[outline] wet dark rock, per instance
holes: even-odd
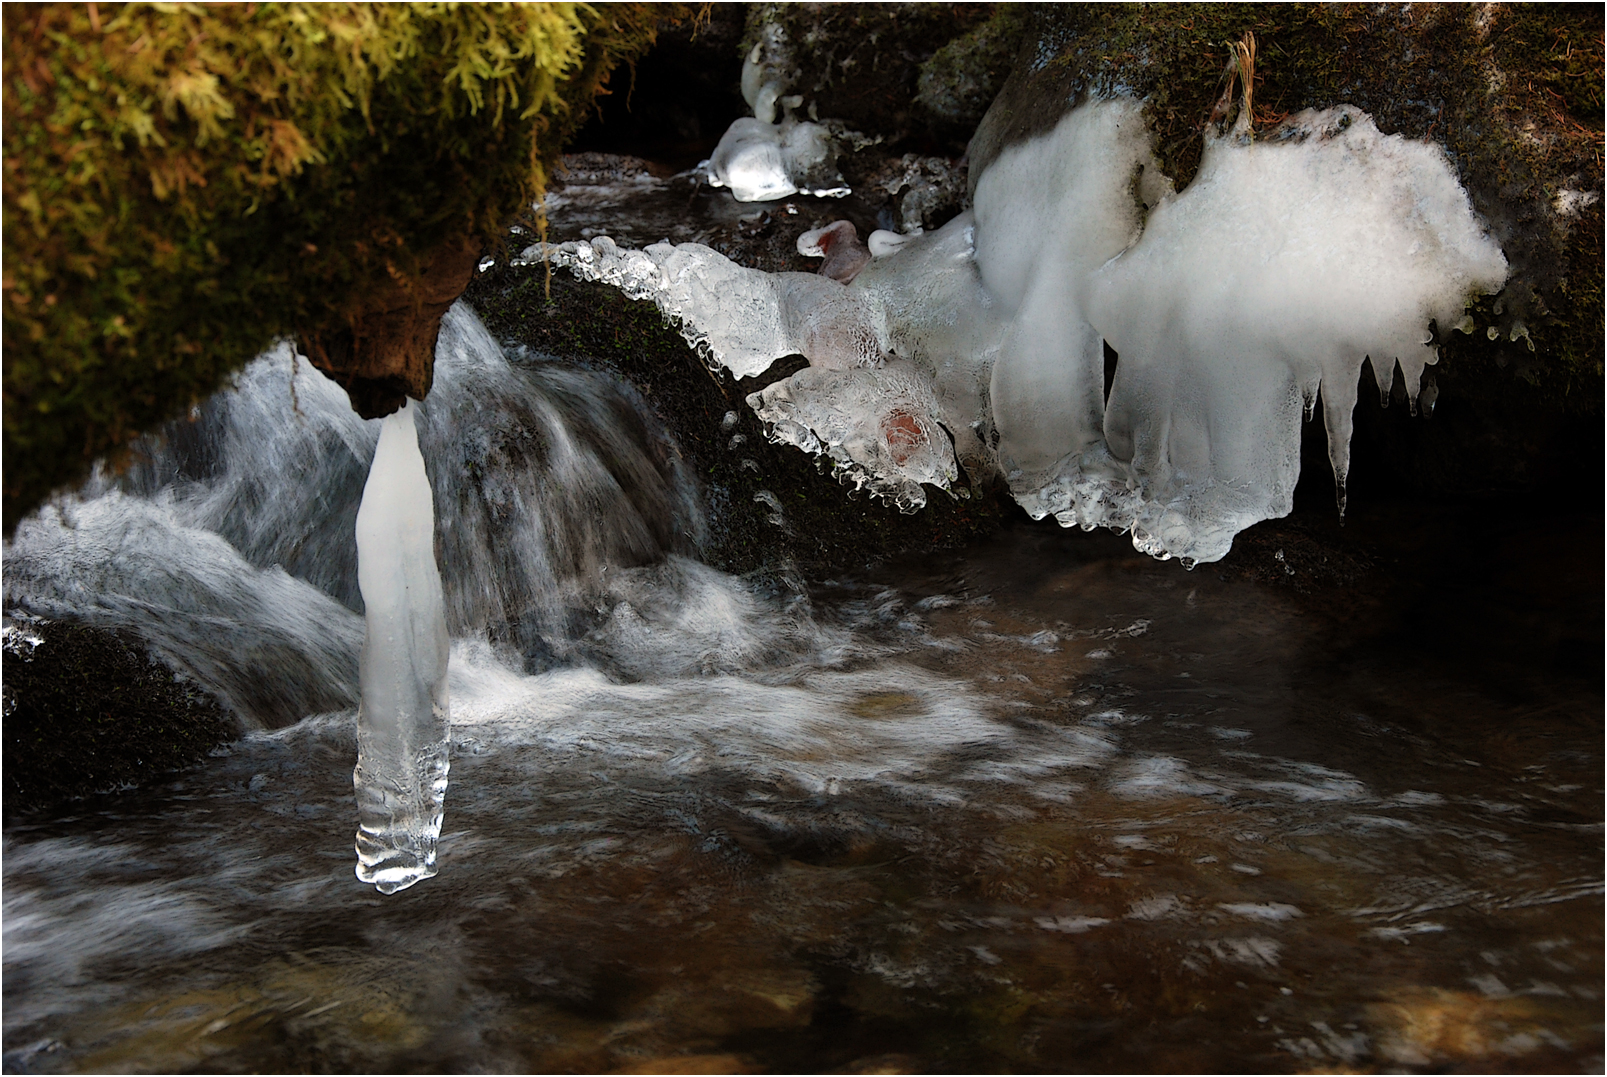
[[[7,631],[4,647],[4,811],[7,818],[95,792],[130,785],[191,764],[237,734],[236,724],[217,702],[147,654],[142,644],[127,633],[84,625],[28,619],[14,623],[18,631]]]
[[[907,516],[865,496],[854,496],[796,448],[769,443],[745,396],[806,366],[801,356],[778,361],[762,377],[736,380],[726,371],[713,373],[650,303],[631,300],[607,285],[579,283],[560,270],[549,279],[541,265],[497,269],[479,276],[466,294],[491,332],[505,344],[614,374],[638,390],[675,438],[686,463],[703,485],[711,535],[700,556],[710,565],[732,572],[793,566],[831,570],[860,566],[899,552],[957,547],[994,530],[1004,518],[1020,513],[1001,490],[985,489],[959,500],[933,490],[927,508]]]
[[[931,156],[924,157],[911,153],[899,158],[888,158],[865,176],[862,182],[876,192],[883,192],[891,198],[896,211],[896,230],[907,233],[919,230],[933,230],[946,223],[970,204],[966,164],[960,160]]]
[[[1010,48],[950,47],[987,21],[1002,4],[867,3],[861,4],[751,4],[739,60],[756,44],[763,44],[765,65],[789,93],[803,97],[802,109],[884,137],[889,147],[958,154],[974,120],[965,117],[988,92],[989,71],[1001,73]],[[947,60],[934,58],[947,48]]]

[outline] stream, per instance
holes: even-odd
[[[281,473],[313,481],[266,439],[247,437],[262,474],[225,488],[214,457],[196,474],[137,476],[86,507],[146,505],[135,541],[171,541],[152,553],[186,594],[240,575],[274,647],[214,642],[170,614],[160,623],[169,650],[209,651],[201,673],[226,667],[233,652],[263,663],[214,673],[243,711],[317,701],[216,751],[209,760],[134,791],[111,792],[9,821],[3,834],[5,1072],[1599,1072],[1602,1066],[1602,655],[1600,514],[1548,519],[1544,530],[1476,506],[1354,504],[1343,533],[1330,512],[1311,515],[1330,548],[1349,542],[1393,559],[1369,584],[1315,596],[1204,566],[1151,560],[1124,538],[1020,519],[984,543],[824,576],[730,576],[698,563],[693,495],[649,434],[610,432],[635,391],[595,386],[603,376],[494,365],[474,349],[485,330],[448,320],[477,383],[459,391],[448,366],[422,412],[420,441],[458,545],[484,538],[483,564],[453,545],[444,559],[451,639],[451,780],[438,852],[439,876],[388,897],[353,879],[355,700],[344,706],[361,633],[344,545],[373,432],[307,387],[312,372],[251,374],[269,430],[292,401],[332,514],[290,545]],[[554,238],[696,236],[701,202],[717,224],[741,219],[718,197],[682,178],[605,185],[554,202]],[[628,551],[584,535],[603,473],[584,469],[587,436],[617,476],[629,445],[645,445],[626,511],[606,528]],[[249,490],[258,521],[207,524],[234,561],[184,576],[211,490]],[[94,615],[137,627],[155,604],[134,561],[113,561]],[[485,574],[514,564],[538,618],[485,614],[474,598]],[[52,568],[8,549],[8,581],[46,579]],[[470,411],[492,432],[443,463]],[[521,511],[538,520],[539,541],[511,550]],[[634,233],[620,226],[633,183],[646,204]]]
[[[452,778],[437,878],[386,899],[351,878],[353,715],[346,711],[247,737],[172,781],[11,825],[5,833],[5,1059],[10,1072],[321,1070],[616,1072],[1214,1070],[1590,1070],[1601,1063],[1601,692],[1589,664],[1546,652],[1530,621],[1569,616],[1599,592],[1599,564],[1553,565],[1538,535],[1497,535],[1517,569],[1422,593],[1407,613],[1318,616],[1276,589],[1144,559],[1118,538],[1023,524],[978,547],[771,593],[681,560],[638,572],[701,577],[701,618],[787,617],[794,655],[706,675],[610,676],[583,666],[526,676],[471,640],[454,643]],[[641,606],[635,653],[669,668],[666,611]],[[1599,519],[1573,531],[1584,551]]]

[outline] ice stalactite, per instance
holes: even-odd
[[[1198,173],[1184,193],[1162,195],[1141,220],[1142,235],[1059,293],[1120,357],[1097,440],[1064,456],[1047,476],[1010,476],[1012,491],[1037,514],[1053,513],[1062,523],[1130,529],[1137,547],[1155,555],[1210,562],[1225,556],[1237,531],[1290,511],[1299,469],[1300,425],[1321,394],[1330,458],[1341,496],[1348,469],[1351,422],[1361,364],[1370,358],[1381,385],[1390,386],[1397,363],[1414,407],[1424,369],[1437,360],[1436,339],[1462,320],[1468,299],[1499,290],[1508,275],[1505,258],[1475,216],[1441,149],[1381,133],[1365,114],[1349,106],[1297,114],[1261,138],[1232,134],[1208,140]],[[1104,377],[1098,347],[1064,368],[1087,397],[1097,399]],[[999,234],[978,241],[1014,243],[1017,237]]]
[[[802,354],[812,367],[749,398],[777,439],[829,457],[843,477],[911,511],[925,502],[921,484],[954,490],[960,467],[974,479],[998,473],[1029,515],[1130,532],[1138,549],[1191,563],[1221,559],[1239,530],[1290,511],[1299,464],[1300,425],[1321,396],[1331,461],[1342,502],[1359,368],[1368,359],[1386,387],[1399,369],[1413,404],[1439,339],[1462,322],[1468,301],[1502,288],[1508,268],[1439,147],[1381,133],[1366,114],[1350,106],[1300,113],[1260,137],[1240,129],[1207,138],[1198,174],[1180,194],[1159,169],[1137,100],[1090,101],[1068,112],[1053,130],[1005,149],[978,179],[973,210],[922,236],[871,235],[868,263],[826,276],[749,271],[696,244],[624,252],[605,239],[558,248],[554,260],[656,302],[711,360],[747,377],[786,354]],[[829,227],[805,235],[809,252],[831,257],[834,234]],[[1106,346],[1119,356],[1108,400],[1103,389]]]
[[[436,874],[436,846],[442,824],[449,763],[448,635],[441,581],[435,558],[433,498],[414,424],[414,406],[411,401],[384,421],[356,521],[359,583],[365,607],[366,633],[359,659],[361,702],[358,719],[358,760],[353,774],[360,823],[356,839],[357,877],[389,895]]]
[[[1134,174],[1160,181],[1138,101],[1124,99],[1073,109],[1048,136],[1007,149],[979,178],[973,206],[977,222],[976,262],[985,288],[998,302],[1008,326],[990,375],[989,393],[999,462],[1018,501],[1036,518],[1046,514],[1040,495],[1067,454],[1078,454],[1101,441],[1103,413],[1103,349],[1100,334],[1088,321],[1086,292],[1091,274],[1135,239],[1142,226],[1141,207],[1132,190]]]

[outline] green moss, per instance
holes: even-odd
[[[182,412],[277,336],[349,326],[367,295],[416,280],[437,250],[465,239],[493,239],[543,186],[546,170],[613,68],[649,45],[662,12],[654,5],[522,4],[516,5],[411,4],[89,5],[8,6],[4,13],[4,522],[8,532],[22,513],[141,431]]]
[[[981,119],[1007,77],[1021,43],[1028,19],[1023,5],[997,4],[986,21],[944,45],[919,67],[916,101],[942,121],[972,128]]]

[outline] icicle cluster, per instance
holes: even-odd
[[[1028,513],[1073,525],[1130,531],[1138,549],[1191,563],[1222,558],[1238,530],[1290,511],[1299,462],[1300,424],[1321,397],[1334,474],[1343,491],[1360,364],[1370,359],[1386,392],[1398,367],[1414,408],[1424,367],[1436,361],[1435,335],[1463,323],[1466,302],[1505,283],[1506,260],[1476,218],[1442,151],[1426,143],[1381,134],[1368,116],[1350,106],[1302,113],[1258,140],[1238,131],[1208,140],[1196,178],[1181,195],[1159,171],[1138,101],[1119,99],[1082,104],[1046,134],[1006,149],[978,180],[973,209],[928,235],[869,237],[871,260],[843,283],[826,276],[746,270],[695,243],[624,251],[605,238],[549,250],[555,261],[656,303],[712,362],[749,377],[784,355],[803,354],[812,367],[749,398],[776,439],[829,457],[842,475],[910,512],[924,503],[921,484],[950,489],[963,471],[976,478],[997,469]],[[1107,345],[1120,356],[1107,401],[1103,377]]]

